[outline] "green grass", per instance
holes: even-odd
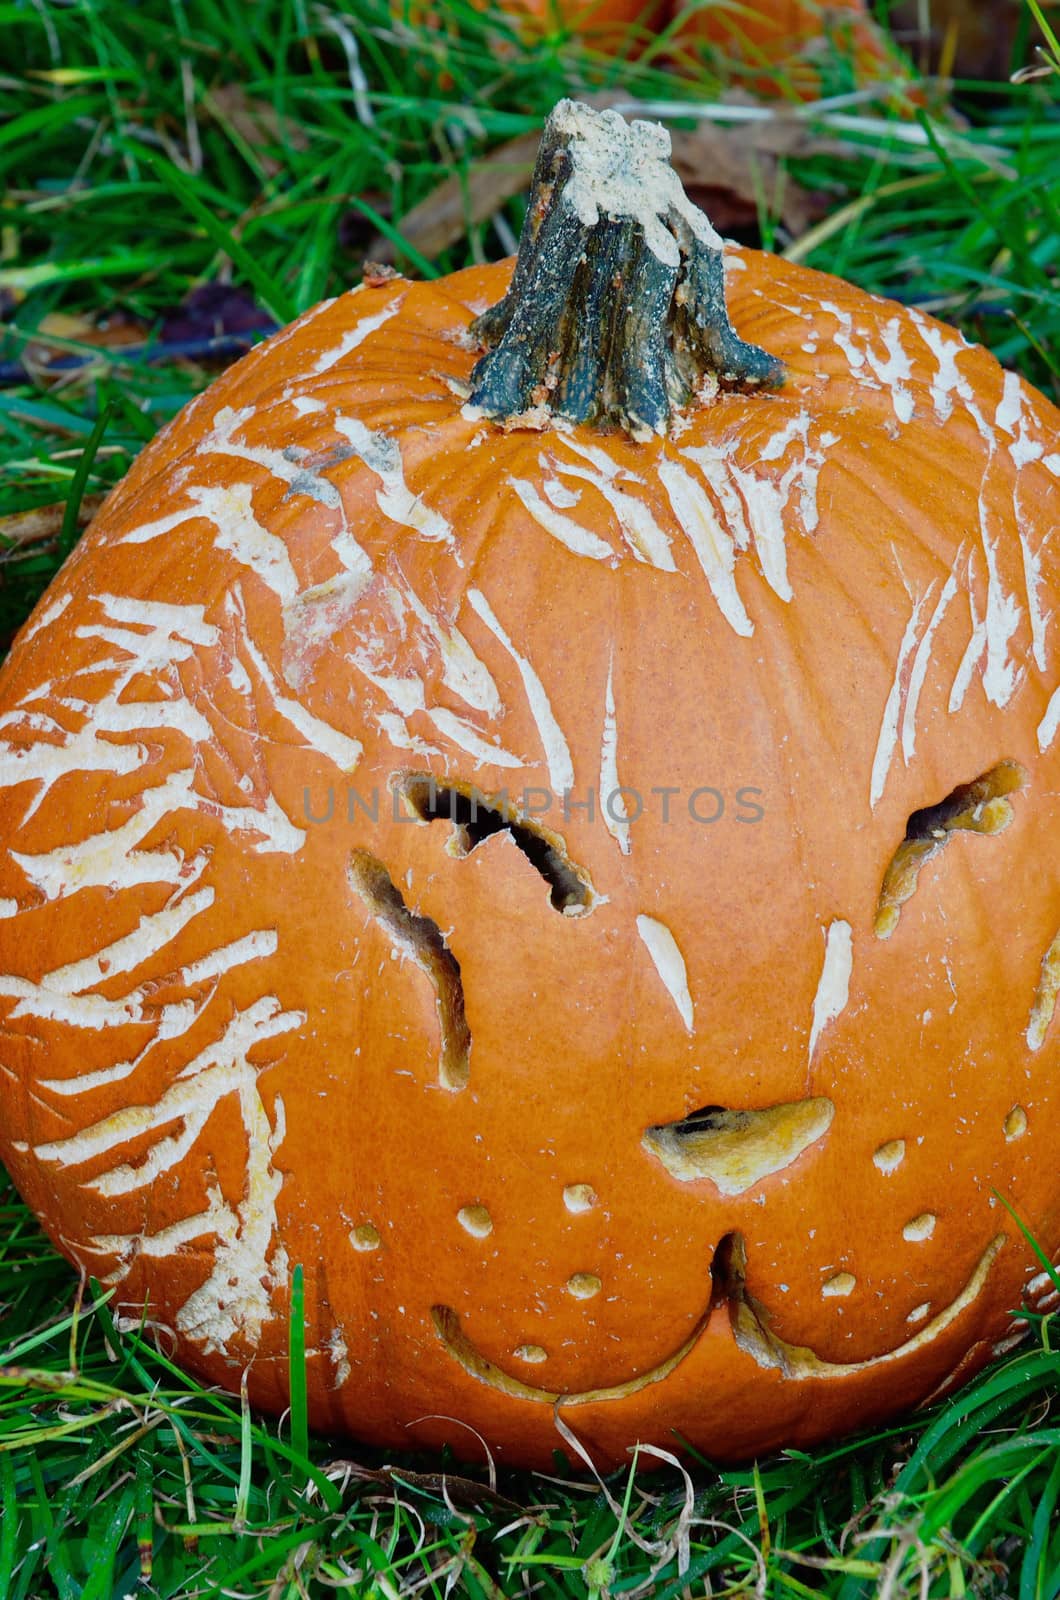
[[[116,1331],[101,1293],[76,1284],[9,1188],[0,1191],[0,1597],[93,1600],[129,1594],[267,1596],[583,1596],[967,1596],[1041,1600],[1060,1595],[1060,1372],[1048,1322],[1034,1324],[1028,1344],[939,1411],[808,1457],[793,1453],[738,1472],[637,1461],[610,1483],[473,1471],[430,1460],[387,1462],[348,1442],[313,1439],[306,1433],[301,1326],[291,1326],[292,1412],[281,1424],[256,1419],[238,1400],[200,1391],[170,1364],[146,1331]],[[389,0],[358,0],[344,10],[296,0],[150,0],[135,8],[102,0],[0,2],[0,304],[0,372],[24,360],[29,377],[0,385],[0,518],[48,507],[44,539],[0,522],[0,637],[17,628],[77,533],[81,503],[112,485],[162,422],[211,379],[217,364],[99,348],[91,329],[117,313],[135,320],[149,349],[191,288],[222,280],[247,290],[266,325],[358,280],[364,259],[388,249],[410,273],[438,273],[509,252],[523,202],[508,184],[488,215],[466,214],[447,245],[424,254],[405,219],[454,175],[466,199],[491,152],[534,129],[561,93],[604,93],[667,111],[677,126],[730,119],[740,140],[778,134],[792,113],[717,104],[719,62],[680,83],[664,71],[665,36],[637,59],[595,60],[557,36],[534,48],[460,0],[445,5],[450,31],[417,34]],[[891,116],[884,98],[853,98],[837,64],[831,102],[800,115],[808,129],[788,176],[824,199],[820,221],[797,238],[784,231],[781,176],[762,166],[750,239],[947,316],[1057,398],[1060,386],[1060,79],[965,88],[965,123]]]

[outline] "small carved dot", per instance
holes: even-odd
[[[573,1297],[584,1300],[592,1298],[600,1292],[602,1285],[600,1278],[590,1273],[579,1273],[572,1276],[568,1281],[566,1286],[568,1291]]]
[[[457,1214],[457,1219],[461,1226],[472,1236],[480,1239],[488,1236],[493,1231],[493,1222],[488,1210],[480,1204],[473,1204],[461,1208]]]
[[[932,1238],[937,1220],[934,1214],[925,1212],[910,1220],[903,1228],[903,1238],[908,1242],[922,1242]]]
[[[584,1183],[577,1183],[565,1187],[563,1191],[563,1199],[566,1209],[573,1214],[579,1214],[591,1210],[598,1203],[598,1198],[591,1185]]]
[[[532,1364],[539,1364],[547,1361],[547,1353],[541,1346],[533,1344],[523,1344],[515,1349],[514,1356],[521,1361]]]
[[[906,1148],[905,1141],[900,1138],[881,1145],[875,1152],[873,1156],[873,1162],[881,1172],[888,1175],[896,1170],[904,1160]]]
[[[930,1302],[923,1302],[914,1307],[908,1314],[906,1319],[908,1323],[915,1324],[923,1321],[928,1316],[930,1309]]]
[[[840,1272],[822,1284],[821,1293],[823,1297],[844,1297],[849,1295],[856,1286],[856,1277],[848,1272]]]
[[[350,1241],[354,1249],[361,1252],[368,1252],[376,1250],[380,1247],[381,1239],[378,1231],[371,1223],[364,1223],[354,1228],[349,1235]]]
[[[1022,1137],[1027,1130],[1028,1118],[1025,1109],[1020,1105],[1015,1105],[1006,1118],[1004,1124],[1004,1136],[1007,1141],[1012,1141]]]

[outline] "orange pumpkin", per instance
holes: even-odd
[[[666,0],[504,0],[496,9],[521,27],[530,39],[553,30],[568,31],[589,45],[605,50],[619,49],[637,35],[660,23],[667,9]],[[395,14],[406,14],[412,26],[438,29],[441,24],[442,12],[421,0],[393,0]],[[495,0],[470,0],[484,12],[495,5]]]
[[[864,0],[703,0],[697,9],[679,5],[676,10],[685,17],[675,39],[678,46],[702,41],[745,65],[768,69],[769,75],[757,80],[756,86],[767,93],[775,93],[779,82],[788,85],[801,97],[812,98],[837,87],[821,76],[824,62],[848,61],[853,83],[906,77],[909,68],[869,12]]]
[[[547,134],[519,264],[475,268],[436,283],[378,282],[315,308],[226,373],[161,433],[113,495],[18,639],[1,678],[0,1152],[61,1251],[114,1288],[121,1312],[167,1328],[189,1367],[274,1409],[286,1405],[289,1292],[294,1266],[304,1266],[312,1421],[392,1447],[442,1444],[548,1466],[560,1421],[604,1464],[639,1439],[734,1459],[891,1417],[972,1373],[1013,1338],[1012,1308],[1049,1305],[1051,1288],[998,1194],[1015,1206],[1051,1253],[1060,1246],[1060,935],[1060,569],[1060,417],[1045,399],[944,325],[819,273],[721,243],[666,168],[664,131],[562,103]]]

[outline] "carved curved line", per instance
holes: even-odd
[[[561,835],[542,824],[513,803],[506,789],[498,794],[481,791],[476,784],[454,779],[439,780],[433,773],[409,771],[392,778],[392,788],[401,795],[410,811],[422,824],[445,819],[452,825],[451,854],[465,857],[494,834],[504,830],[550,888],[551,907],[567,916],[590,913],[599,900],[587,869],[573,860]]]
[[[439,1084],[449,1091],[462,1091],[468,1084],[471,1040],[466,1018],[460,968],[435,921],[410,910],[383,863],[366,850],[358,849],[351,853],[347,873],[348,881],[394,948],[408,955],[428,978],[435,990],[440,1033]]]
[[[689,1337],[676,1352],[648,1371],[618,1384],[579,1392],[564,1393],[530,1385],[506,1372],[484,1356],[462,1330],[459,1316],[452,1308],[442,1305],[432,1307],[431,1315],[436,1331],[449,1353],[469,1375],[510,1396],[564,1407],[624,1398],[666,1378],[690,1354],[705,1330],[713,1308],[713,1303],[701,1316]]]
[[[836,1363],[823,1360],[810,1348],[791,1345],[769,1330],[761,1304],[742,1291],[732,1302],[732,1325],[735,1342],[762,1367],[779,1369],[787,1378],[836,1377],[865,1371],[912,1354],[932,1342],[947,1329],[981,1292],[994,1261],[1006,1241],[1006,1234],[997,1234],[986,1248],[968,1282],[955,1298],[915,1335],[892,1350],[864,1360],[847,1363]]]
[[[738,1347],[764,1367],[779,1369],[785,1377],[796,1380],[812,1377],[839,1377],[861,1372],[913,1353],[943,1333],[979,1294],[995,1259],[1007,1238],[1001,1233],[990,1242],[963,1291],[912,1339],[881,1355],[852,1363],[825,1362],[807,1347],[788,1345],[763,1326],[761,1307],[740,1292],[733,1304],[733,1335]],[[689,1355],[704,1333],[715,1305],[711,1303],[678,1351],[648,1371],[615,1385],[568,1393],[532,1386],[509,1374],[487,1358],[463,1332],[458,1314],[452,1308],[438,1304],[430,1311],[436,1331],[450,1356],[472,1377],[511,1397],[563,1407],[623,1399],[669,1376]]]

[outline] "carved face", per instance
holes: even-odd
[[[717,1458],[803,1442],[910,1405],[988,1358],[1036,1268],[995,1191],[1016,1205],[1050,1251],[1060,1245],[1055,996],[1060,987],[1055,564],[1046,539],[1060,509],[1057,413],[947,329],[800,269],[733,250],[729,299],[738,328],[784,359],[792,376],[779,395],[718,396],[670,439],[639,443],[581,428],[500,430],[463,410],[469,313],[499,298],[504,268],[464,274],[439,287],[394,282],[320,307],[224,377],[144,454],[20,639],[3,677],[2,1153],[61,1248],[174,1330],[186,1362],[231,1385],[248,1362],[255,1400],[282,1406],[291,1267],[305,1267],[314,1419],[385,1443],[487,1440],[511,1460],[550,1461],[558,1414],[605,1461],[639,1437],[672,1444],[674,1430]]]

